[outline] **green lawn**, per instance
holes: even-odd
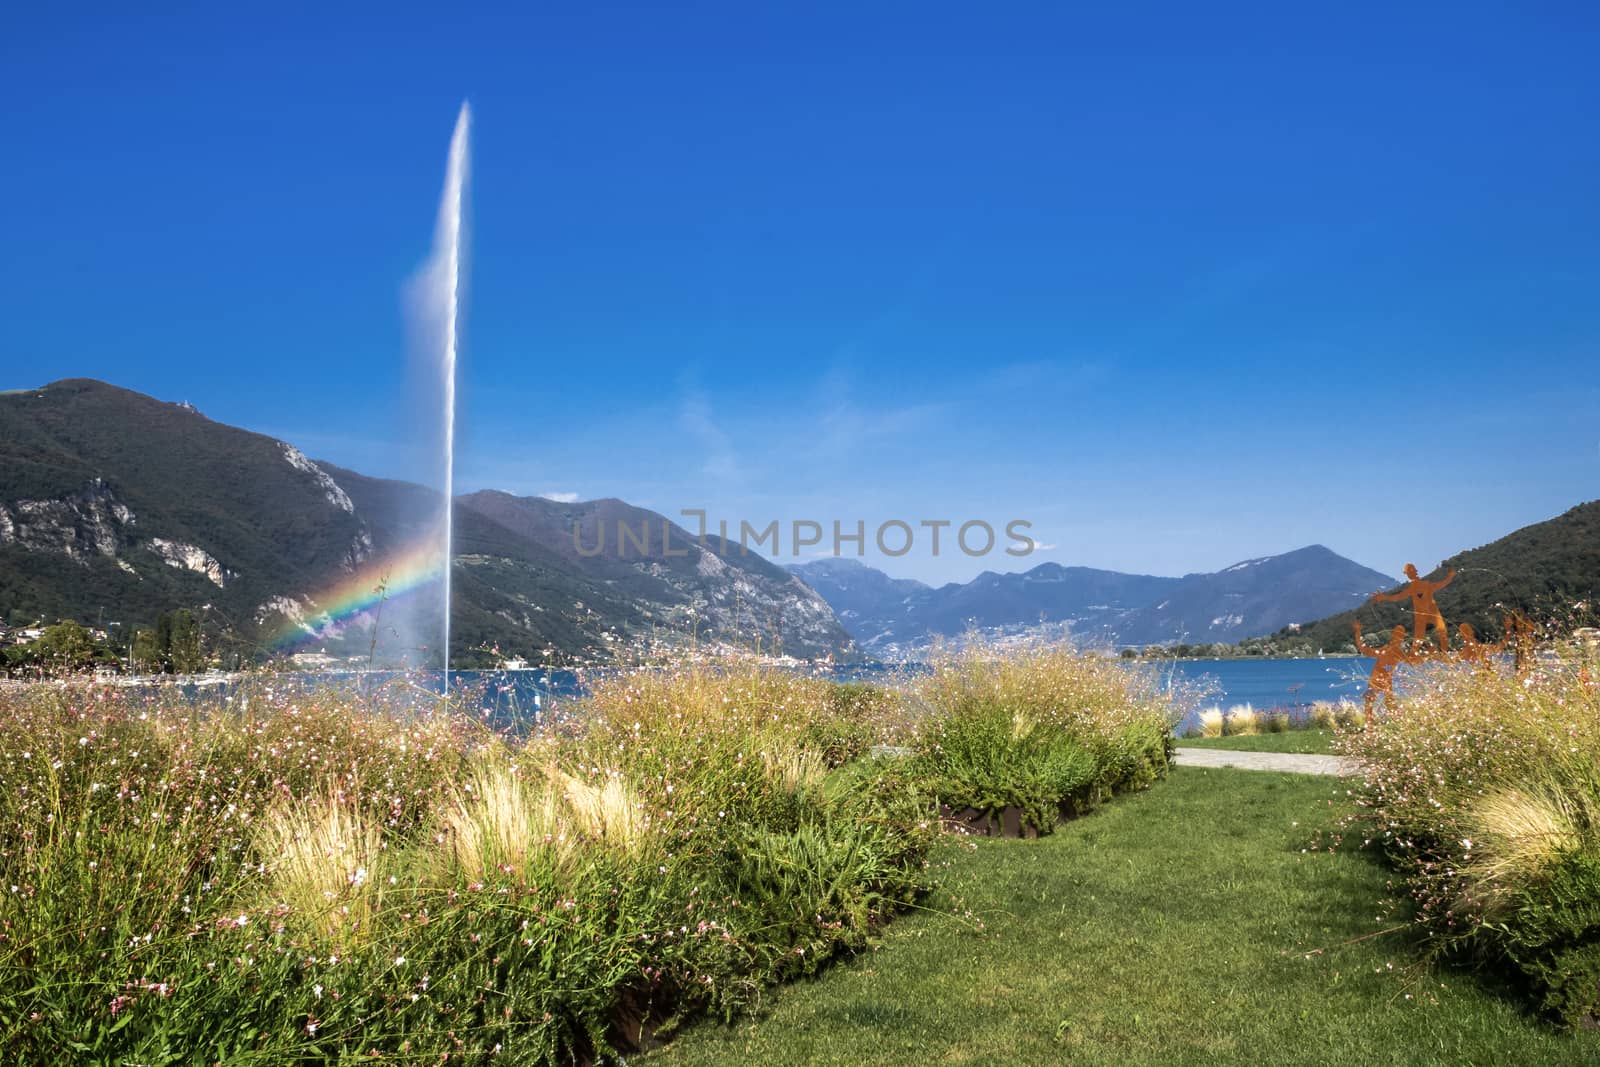
[[[1331,744],[1333,731],[1307,729],[1287,731],[1280,733],[1222,737],[1190,738],[1178,738],[1175,743],[1180,747],[1210,748],[1228,750],[1287,753],[1327,754],[1332,752]]]
[[[764,1017],[728,1025],[704,1020],[644,1060],[655,1067],[679,1064],[1162,1064],[1569,1064],[1600,1061],[1600,1034],[1563,1035],[1527,1016],[1514,1000],[1467,974],[1420,968],[1413,943],[1378,920],[1387,872],[1363,854],[1302,851],[1345,789],[1334,779],[1251,771],[1180,768],[1148,793],[1125,797],[1039,841],[950,841],[934,855],[944,885],[919,912],[893,923],[880,947],[809,982],[776,990]]]

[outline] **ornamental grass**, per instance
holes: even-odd
[[[1359,796],[1365,833],[1381,847],[1403,875],[1417,924],[1438,951],[1508,968],[1547,1012],[1569,1026],[1600,1019],[1600,700],[1592,657],[1569,648],[1565,654],[1548,653],[1528,674],[1478,667],[1438,667],[1420,675],[1394,709],[1364,730],[1344,732],[1340,746],[1365,764]]]
[[[610,673],[530,736],[495,731],[471,695],[424,700],[416,692],[310,687],[273,674],[249,678],[214,701],[80,684],[9,689],[0,700],[0,1043],[16,1062],[174,1063],[203,1048],[207,1061],[269,1064],[334,1061],[573,1063],[615,1057],[646,1046],[697,1013],[730,1018],[759,1004],[765,988],[871,944],[884,924],[928,888],[927,852],[940,830],[936,803],[953,780],[998,799],[1019,780],[1046,802],[1084,805],[1163,773],[1172,714],[1142,674],[1056,650],[1009,661],[949,660],[907,693],[831,682],[738,660]],[[960,738],[980,742],[997,723],[996,752],[951,759]]]

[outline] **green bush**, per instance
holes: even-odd
[[[878,766],[829,771],[879,740],[895,702],[867,691],[841,692],[829,682],[737,666],[614,677],[558,731],[525,740],[496,737],[459,712],[390,713],[398,699],[331,691],[309,695],[268,677],[246,684],[222,707],[81,687],[7,692],[0,700],[0,882],[0,1043],[23,1062],[186,1062],[192,1050],[244,1064],[391,1056],[411,1061],[486,1057],[496,1046],[527,1063],[601,1057],[637,1038],[637,1029],[710,1008],[729,1015],[754,1003],[761,987],[855,948],[920,890],[934,823],[928,805],[890,791]]]
[[[913,688],[924,717],[914,735],[916,758],[909,772],[926,792],[954,810],[972,808],[996,817],[1008,806],[1021,809],[1023,823],[1047,834],[1062,815],[1076,814],[1118,791],[1146,787],[1165,773],[1172,745],[1173,707],[1149,674],[1130,666],[1052,645],[992,655],[975,649],[934,661],[930,674]]]
[[[1344,730],[1339,747],[1364,761],[1361,796],[1369,832],[1405,877],[1420,922],[1438,951],[1512,965],[1544,1007],[1568,1025],[1600,1016],[1600,701],[1582,662],[1546,660],[1527,678],[1475,668],[1435,669],[1390,713],[1364,729]]]
[[[739,916],[750,918],[760,926],[735,931],[749,943],[765,947],[764,973],[775,980],[812,972],[837,953],[865,948],[872,931],[881,926],[918,889],[918,880],[903,864],[886,828],[831,813],[822,813],[786,834],[749,827],[730,841],[727,857],[730,887],[740,901]]]
[[[1092,799],[1098,770],[1093,754],[1058,730],[997,713],[988,715],[975,714],[938,720],[925,734],[923,749],[914,770],[927,791],[954,810],[972,808],[997,817],[1007,807],[1021,808],[1023,821],[1044,833],[1053,828],[1064,805],[1071,808],[1086,807]]]
[[[302,690],[271,676],[249,681],[216,706],[84,686],[4,692],[0,701],[0,1044],[21,1062],[194,1062],[271,1063],[342,1060],[484,1061],[498,1049],[519,1064],[599,1060],[631,1048],[642,1032],[706,1010],[730,1017],[755,1005],[765,984],[807,972],[870,943],[876,930],[927,888],[927,852],[939,830],[935,795],[976,807],[1022,806],[1040,827],[1115,790],[1146,786],[1164,771],[1170,730],[1163,704],[1126,668],[1053,654],[1018,664],[980,665],[932,702],[933,688],[903,695],[735,663],[609,676],[552,728],[531,738],[496,736],[478,722],[476,701],[425,710],[400,694]],[[911,744],[915,757],[875,759],[863,755],[880,744]]]

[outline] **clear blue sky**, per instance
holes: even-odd
[[[700,505],[734,520],[1028,519],[1047,549],[1028,560],[906,557],[885,569],[938,581],[1052,560],[1158,573],[1204,570],[1317,541],[1392,575],[1600,495],[1600,16],[1593,4],[1287,5],[727,5],[488,9],[390,3],[337,14],[212,4],[158,17],[131,5],[9,5],[0,16],[0,91],[7,103],[0,185],[0,388],[95,376],[292,440],[310,454],[381,475],[415,470],[417,382],[408,372],[400,289],[428,251],[451,123],[462,98],[475,108],[469,345],[462,373],[460,487],[620,497],[668,512]]]

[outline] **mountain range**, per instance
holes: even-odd
[[[330,590],[368,590],[389,580],[388,563],[427,537],[443,508],[438,492],[416,484],[371,478],[309,458],[282,441],[210,420],[188,405],[169,403],[96,381],[75,379],[0,395],[0,616],[14,624],[61,617],[122,624],[126,632],[175,607],[205,606],[208,630],[256,653],[286,629],[301,633],[297,645],[346,655],[366,650],[387,625],[382,604],[342,619]],[[612,499],[572,504],[486,491],[455,498],[451,661],[461,665],[495,658],[492,650],[560,663],[614,658],[617,649],[647,642],[726,642],[808,658],[852,656],[854,644],[823,600],[804,583],[758,555],[718,554],[663,517]],[[412,663],[437,660],[437,650],[411,648]],[[420,628],[437,633],[442,619],[424,612]],[[595,544],[604,529],[610,550],[584,555]]]
[[[1395,579],[1349,560],[1318,544],[1283,554],[1243,561],[1217,572],[1160,577],[1046,563],[1020,573],[985,572],[969,582],[934,587],[890,576],[850,558],[828,558],[789,567],[821,593],[862,648],[876,655],[904,654],[940,637],[954,637],[971,630],[1000,634],[1055,628],[1070,630],[1078,639],[1098,644],[1229,643],[1335,613],[1363,602],[1372,592],[1392,586]]]
[[[489,490],[454,498],[450,661],[463,666],[513,655],[551,663],[605,661],[647,644],[729,643],[806,658],[911,655],[934,641],[976,630],[991,636],[1045,632],[1105,646],[1222,643],[1270,635],[1329,651],[1347,646],[1354,613],[1373,632],[1400,620],[1400,608],[1368,600],[1397,581],[1317,545],[1177,578],[1044,563],[1022,573],[985,572],[969,582],[936,586],[891,576],[851,558],[830,558],[782,567],[753,552],[719,551],[657,513],[614,499],[566,502]],[[390,625],[386,601],[356,596],[402,584],[390,568],[436,532],[443,498],[425,485],[374,478],[308,457],[283,441],[210,420],[193,408],[84,378],[0,394],[0,624],[69,618],[106,625],[120,640],[176,607],[200,608],[215,647],[253,656],[272,648],[315,648],[346,656],[365,652]],[[1542,614],[1593,596],[1600,571],[1600,501],[1448,559],[1431,577],[1458,569],[1458,578],[1438,596],[1448,619],[1471,622],[1492,640],[1504,606]],[[438,633],[444,620],[413,603],[420,631]],[[411,647],[408,662],[428,662],[439,651]]]

